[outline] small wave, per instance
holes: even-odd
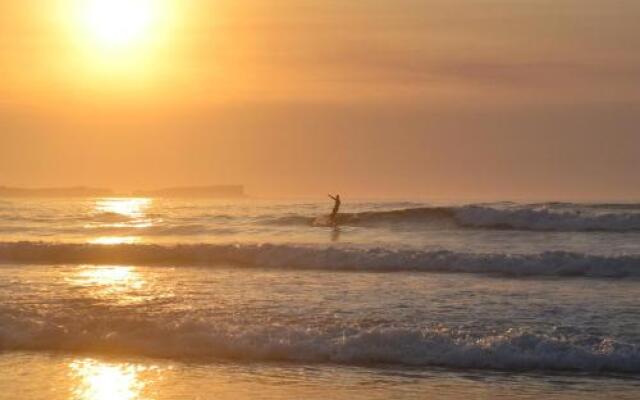
[[[640,213],[607,212],[603,213],[586,213],[578,209],[558,211],[548,207],[534,208],[525,207],[501,209],[479,206],[466,206],[455,210],[455,220],[463,227],[494,229],[530,230],[535,231],[608,231],[617,232],[640,231]]]
[[[94,214],[89,217],[90,220],[97,222],[112,223],[125,222],[129,222],[132,218],[129,216],[118,213],[112,212],[104,212],[100,213]]]
[[[76,234],[81,233],[95,235],[124,235],[147,236],[193,236],[209,234],[210,235],[219,235],[237,233],[236,227],[211,227],[204,224],[152,224],[146,225],[146,222],[138,223],[124,224],[102,225],[98,224],[94,225],[83,226],[81,231],[76,227],[66,228],[58,228],[54,231],[59,234]]]
[[[336,221],[339,225],[356,226],[370,226],[384,224],[402,224],[431,223],[453,219],[455,216],[454,209],[444,207],[442,208],[424,208],[413,208],[393,210],[377,211],[371,211],[356,213],[342,213],[338,214]],[[283,225],[305,225],[312,226],[317,217],[315,216],[291,215],[275,217],[265,220],[266,224]]]
[[[190,235],[198,235],[207,233],[211,230],[208,227],[202,224],[185,224],[181,225],[163,225],[146,227],[138,230],[139,233],[152,236],[177,235],[187,236]]]
[[[584,205],[589,208],[598,209],[607,209],[630,210],[640,210],[640,203],[593,203]]]
[[[262,245],[188,244],[171,246],[136,244],[127,244],[107,246],[96,244],[67,244],[39,242],[20,242],[16,243],[0,243],[0,263],[34,264],[111,264],[191,266],[229,266],[259,268],[282,268],[338,271],[400,272],[405,271],[492,274],[511,276],[575,276],[616,278],[625,277],[640,277],[640,255],[604,256],[558,251],[535,254],[470,253],[441,250],[428,251],[410,250],[393,250],[380,248],[366,249],[361,248],[266,244]]]
[[[338,215],[337,221],[339,224],[352,225],[382,224],[387,223],[423,223],[425,222],[432,223],[440,221],[446,221],[455,218],[455,208],[439,207],[431,208],[425,207],[423,208],[413,208],[385,211],[366,212],[356,213],[346,213]]]
[[[268,217],[262,217],[257,220],[261,223],[267,225],[271,225],[288,226],[292,225],[297,226],[312,226],[315,219],[315,217],[304,216],[298,215],[286,215],[288,216]]]
[[[640,373],[640,349],[637,345],[624,343],[605,337],[591,337],[584,339],[557,337],[510,331],[486,336],[470,337],[445,328],[402,328],[376,327],[368,329],[329,327],[324,329],[273,324],[265,325],[241,326],[224,321],[206,321],[201,318],[152,316],[137,313],[128,316],[108,312],[96,315],[78,315],[74,318],[35,316],[31,318],[0,313],[0,351],[57,351],[136,355],[177,359],[195,359],[204,361],[226,359],[243,362],[276,361],[374,366],[378,365],[429,366],[517,371],[536,370],[631,373]]]

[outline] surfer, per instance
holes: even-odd
[[[335,197],[331,195],[328,196],[335,201],[335,204],[331,214],[330,213],[330,218],[333,223],[337,222],[336,221],[336,218],[339,211],[341,205],[341,201],[340,196],[338,193]]]

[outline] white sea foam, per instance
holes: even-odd
[[[73,244],[21,242],[17,243],[0,243],[0,262],[24,264],[113,264],[192,266],[226,266],[260,268],[283,268],[337,271],[399,272],[403,271],[496,274],[515,276],[580,276],[613,278],[618,277],[640,277],[640,255],[604,256],[558,251],[535,254],[475,253],[447,251],[396,250],[381,248],[336,247],[268,244],[262,245],[227,245],[205,244],[168,246],[158,245],[128,244],[109,246],[94,244]]]
[[[640,347],[606,338],[593,337],[586,339],[561,338],[511,331],[486,336],[472,337],[461,335],[447,329],[388,328],[352,329],[342,330],[292,327],[280,325],[254,326],[240,326],[184,319],[178,320],[146,319],[140,315],[127,319],[118,314],[110,316],[79,315],[72,320],[15,319],[10,316],[0,314],[0,350],[21,351],[51,351],[115,353],[179,359],[198,359],[205,360],[228,359],[247,362],[260,361],[279,361],[312,363],[332,363],[348,365],[370,365],[433,366],[521,371],[526,370],[567,370],[593,372],[613,372],[640,373]]]

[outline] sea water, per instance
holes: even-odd
[[[333,205],[322,202],[243,200],[167,200],[135,198],[102,199],[13,199],[0,202],[0,399],[225,399],[252,398],[285,399],[493,398],[636,399],[640,393],[640,205],[611,203],[488,203],[484,204],[362,201],[346,201],[334,227],[313,226],[317,217],[328,213]]]

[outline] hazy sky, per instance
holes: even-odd
[[[104,6],[104,0],[0,0],[0,185],[37,186],[89,185],[122,189],[242,182],[251,194],[267,196],[324,196],[328,190],[352,197],[558,198],[640,198],[640,0],[631,0],[138,0],[144,10]],[[97,7],[97,17],[88,10]]]

